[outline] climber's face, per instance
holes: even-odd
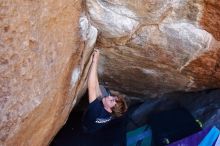
[[[117,96],[108,96],[104,98],[102,99],[104,100],[102,100],[105,107],[112,109],[116,104]]]

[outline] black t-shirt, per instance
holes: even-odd
[[[101,101],[97,98],[92,102],[90,103],[86,112],[83,118],[83,128],[84,132],[86,132],[90,133],[94,132],[98,130],[109,123],[112,119],[111,113],[110,113],[104,109],[104,105],[103,105],[102,101]]]
[[[78,140],[73,143],[77,146],[126,146],[126,117],[128,116],[124,116],[117,118],[113,118],[110,113],[105,110],[102,102],[98,98],[91,103],[89,104],[88,108],[83,117],[82,122],[83,131],[80,131],[78,135],[77,139]]]

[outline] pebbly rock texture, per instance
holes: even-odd
[[[220,20],[219,22],[220,18],[220,1],[216,0],[205,0],[204,3],[204,10],[203,10],[204,12],[200,23],[203,27],[203,28],[209,32],[219,41],[220,41]]]
[[[219,65],[220,59],[219,53],[220,47],[218,39],[213,31],[204,30],[200,22],[204,22],[207,9],[213,9],[209,11],[218,13],[218,10],[207,6],[207,2],[201,0],[189,1],[191,0],[184,1],[178,0],[174,1],[166,0],[153,1],[149,0],[138,0],[134,2],[130,0],[108,0],[104,1],[100,0],[86,0],[87,15],[92,24],[98,29],[99,33],[96,47],[101,49],[102,58],[100,63],[101,68],[99,72],[102,79],[111,88],[125,93],[130,95],[137,96],[156,97],[168,92],[177,91],[192,91],[210,88],[215,88],[220,87],[220,81],[219,77],[220,69]],[[217,18],[215,21],[218,22]]]
[[[89,37],[85,35],[83,40],[80,31],[80,25],[79,20],[81,13],[81,0],[76,1],[66,0],[26,1],[20,0],[12,1],[4,0],[0,2],[0,93],[0,146],[47,146],[51,140],[65,122],[72,108],[77,101],[78,97],[82,94],[86,77],[88,70],[88,56],[83,55],[91,51],[94,42],[86,41]],[[87,27],[85,31],[91,30]],[[88,44],[86,47],[84,44]]]

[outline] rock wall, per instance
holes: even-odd
[[[204,0],[204,4],[205,4],[203,12],[204,11],[200,24],[204,27],[203,28],[212,34],[215,38],[216,39],[219,41],[220,41],[220,20],[219,22],[220,18],[220,1],[216,0]]]
[[[0,5],[0,92],[0,146],[46,146],[64,123],[68,116],[71,109],[75,105],[77,94],[75,90],[78,86],[81,75],[81,69],[76,72],[72,71],[80,64],[84,46],[80,37],[79,26],[79,19],[81,11],[81,0],[74,1],[70,0],[56,0],[36,1],[16,0],[12,1],[8,0],[1,0]]]
[[[103,69],[100,73],[102,80],[106,82],[110,88],[121,91],[130,95],[138,96],[155,97],[159,96],[165,93],[176,91],[192,91],[220,87],[220,81],[219,77],[220,70],[219,65],[220,59],[219,52],[220,48],[218,38],[219,28],[219,21],[218,17],[219,9],[218,1],[207,2],[209,1],[197,0],[193,1],[189,0],[185,1],[177,0],[176,1],[166,0],[153,1],[149,0],[139,0],[135,1],[125,0],[113,0],[109,1],[93,0],[86,0],[87,15],[91,22],[98,30],[100,34],[98,38],[96,47],[101,49],[103,56],[101,65]]]

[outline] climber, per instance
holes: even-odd
[[[112,95],[110,91],[105,87],[99,84],[97,70],[98,63],[99,57],[99,50],[95,49],[92,56],[92,61],[90,70],[88,78],[88,91],[89,105],[87,110],[83,118],[83,130],[90,133],[94,132],[98,130],[106,125],[111,122],[111,121],[120,117],[125,113],[127,109],[127,105],[125,100],[124,97],[117,95]]]

